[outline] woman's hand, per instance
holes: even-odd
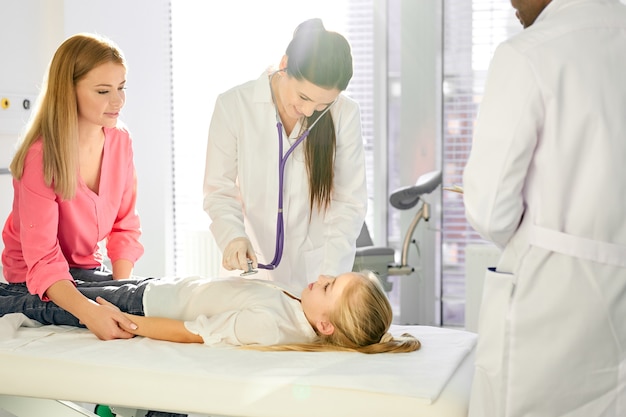
[[[223,267],[227,270],[233,270],[237,269],[246,271],[248,268],[248,258],[253,262],[253,268],[258,268],[257,259],[250,241],[244,237],[240,237],[231,240],[224,250],[222,262]]]
[[[132,330],[137,328],[136,324],[132,322],[132,320],[119,310],[119,308],[99,297],[97,304],[89,300],[92,307],[90,307],[80,320],[83,324],[101,340],[126,339],[134,337]],[[100,300],[104,301],[103,304]]]
[[[124,339],[132,338],[134,335],[123,328],[129,329],[136,328],[136,324],[116,307],[110,304],[106,305],[101,305],[89,299],[79,292],[71,281],[67,280],[62,280],[54,283],[46,290],[46,294],[50,300],[73,315],[93,333],[101,340]]]

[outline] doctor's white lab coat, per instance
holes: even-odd
[[[464,173],[464,197],[468,221],[481,235],[504,249],[496,271],[486,273],[480,317],[475,377],[470,404],[470,417],[566,416],[571,417],[626,416],[626,7],[617,0],[552,0],[532,26],[498,47],[490,67],[485,93],[480,107],[471,154]]]
[[[211,230],[222,252],[233,238],[248,236],[255,248],[259,263],[271,263],[275,250],[279,179],[278,175],[279,155],[276,113],[269,85],[268,73],[263,73],[260,78],[236,87],[220,95],[217,99],[209,130],[204,187],[204,208],[212,219]],[[336,150],[334,180],[330,207],[325,213],[310,209],[308,179],[304,157],[304,147],[301,143],[287,159],[284,180],[284,250],[281,264],[273,271],[260,270],[254,278],[264,278],[282,282],[300,291],[321,274],[335,275],[352,270],[356,248],[356,239],[364,223],[367,201],[364,156],[359,108],[356,102],[341,93],[330,110],[336,131]],[[301,134],[299,123],[288,138],[283,128],[283,155]]]

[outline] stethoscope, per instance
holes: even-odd
[[[295,149],[309,134],[311,130],[320,119],[331,107],[336,102],[334,101],[327,106],[317,118],[297,139],[290,147],[283,156],[283,128],[277,108],[276,109],[276,124],[278,133],[279,153],[279,182],[278,205],[276,228],[276,240],[274,257],[269,264],[258,264],[259,269],[274,270],[279,264],[282,258],[284,242],[283,196],[284,174],[286,163],[288,158]],[[247,260],[248,269],[239,275],[246,276],[255,274],[259,271],[252,268],[253,260]],[[271,86],[271,80],[278,70],[270,75],[270,89],[272,97],[272,101],[276,103]]]

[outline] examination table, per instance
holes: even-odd
[[[262,352],[229,348],[210,348],[197,344],[181,344],[138,337],[128,340],[99,341],[89,330],[60,326],[41,326],[18,313],[0,318],[0,408],[21,417],[88,416],[94,415],[74,403],[94,403],[130,408],[183,412],[214,416],[253,417],[367,417],[461,417],[466,416],[473,370],[473,358],[477,335],[466,331],[425,326],[392,326],[392,334],[412,333],[422,341],[422,349],[413,353],[368,355],[355,353]]]

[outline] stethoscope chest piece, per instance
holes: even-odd
[[[242,273],[239,275],[243,277],[253,275],[259,272],[258,271],[258,270],[252,268],[253,262],[250,260],[248,260],[247,263],[248,267],[247,271],[242,272]]]

